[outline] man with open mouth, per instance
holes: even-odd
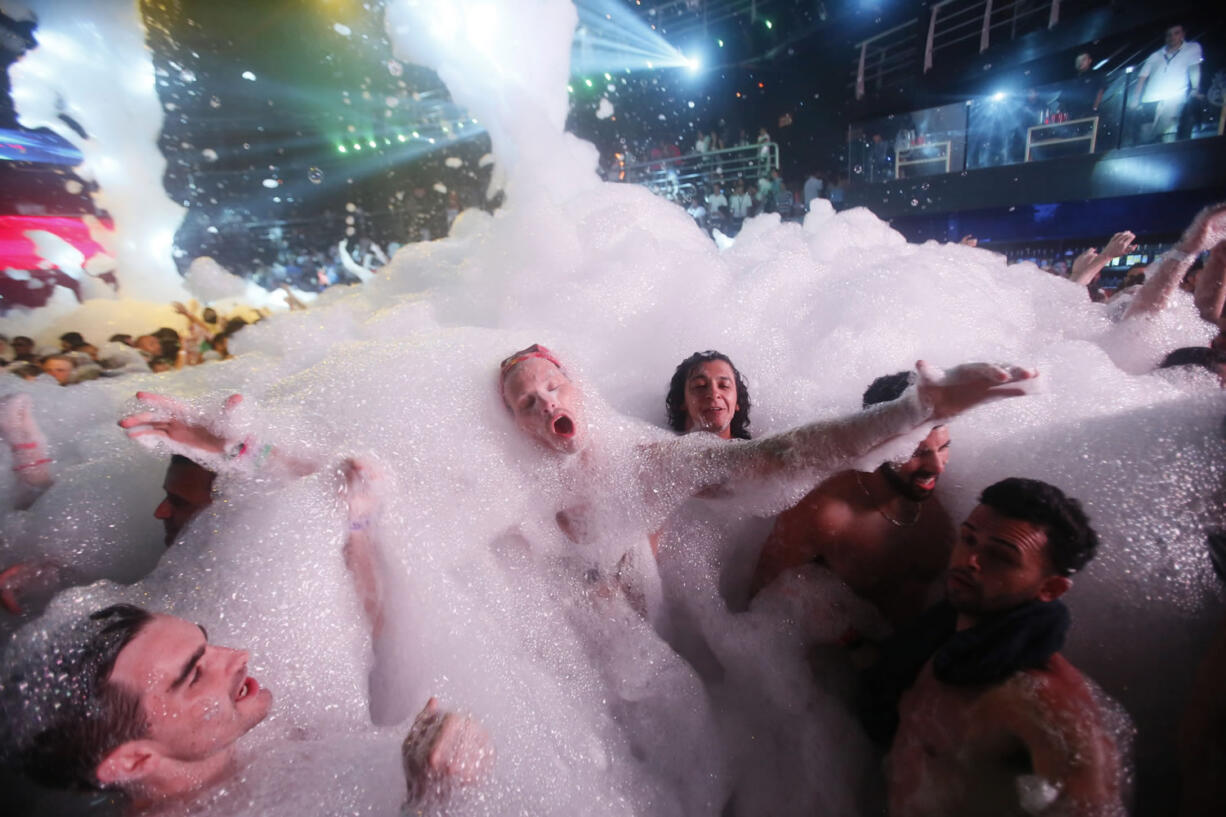
[[[757,594],[783,573],[814,562],[831,570],[856,593],[874,605],[895,628],[906,623],[922,611],[947,564],[954,530],[951,518],[933,493],[951,455],[949,426],[942,424],[933,427],[908,459],[900,463],[886,462],[870,473],[847,469],[826,479],[795,506],[781,514],[763,546],[750,590]],[[864,408],[897,399],[915,378],[910,371],[875,379],[862,398]],[[858,634],[848,633],[848,641],[859,641]]]

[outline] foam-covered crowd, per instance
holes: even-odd
[[[1226,206],[1204,210],[1136,286],[1099,303],[1086,296],[1099,258],[1087,256],[1071,281],[962,243],[913,245],[863,208],[838,212],[818,198],[801,223],[751,216],[730,246],[716,246],[683,210],[639,187],[600,182],[595,148],[564,132],[573,6],[453,2],[471,14],[499,12],[500,35],[481,49],[452,47],[431,34],[425,5],[389,4],[385,23],[399,59],[434,67],[457,100],[489,127],[504,207],[460,212],[446,239],[408,243],[362,285],[329,287],[304,311],[276,314],[229,337],[226,359],[154,373],[148,366],[62,388],[54,378],[0,378],[0,604],[0,709],[6,795],[22,814],[138,811],[232,815],[420,814],[869,815],[1216,813],[1222,803],[1224,608],[1212,544],[1221,541],[1226,401],[1214,350],[1226,293]],[[165,313],[129,298],[89,301],[33,344],[109,337],[117,316]],[[1203,257],[1192,292],[1180,287]]]
[[[0,430],[13,464],[0,599],[11,620],[28,620],[7,645],[3,683],[6,759],[41,785],[114,791],[125,808],[268,808],[296,755],[344,747],[355,803],[388,800],[374,781],[399,766],[399,797],[384,806],[503,814],[508,791],[519,809],[565,812],[579,802],[640,813],[1123,814],[1131,801],[1133,725],[1124,708],[1062,653],[1073,617],[1064,602],[1097,552],[1115,547],[1075,496],[1082,483],[997,462],[999,478],[958,486],[964,497],[943,499],[938,491],[964,416],[1042,399],[1043,371],[1017,365],[969,363],[942,370],[928,364],[865,379],[860,412],[824,412],[787,430],[751,432],[751,406],[762,413],[764,399],[728,355],[710,350],[685,357],[656,395],[667,430],[652,432],[607,406],[572,362],[541,344],[507,350],[505,334],[434,333],[430,341],[361,343],[359,378],[381,371],[389,396],[375,399],[375,439],[407,435],[405,446],[381,446],[343,436],[345,402],[331,403],[331,422],[280,415],[356,358],[325,359],[263,391],[270,405],[237,392],[223,400],[184,381],[173,395],[140,391],[116,419],[128,438],[169,461],[135,457],[116,471],[115,431],[77,437],[44,426],[100,410],[48,404],[46,389],[10,388],[0,402]],[[1120,308],[1089,303],[1124,329],[1159,323],[1195,258],[1209,253],[1194,302],[1213,333],[1222,313],[1226,206],[1204,210]],[[1182,739],[1184,812],[1216,800],[1218,648],[1193,687]],[[101,529],[150,508],[163,527],[161,560],[106,537]],[[1173,388],[1213,398],[1220,373],[1197,359]],[[457,377],[484,383],[453,385],[444,419],[415,397]],[[476,443],[459,459],[415,446],[423,437]],[[290,642],[263,658],[238,648],[247,632]],[[278,736],[259,742],[246,737],[277,709],[287,710]],[[139,490],[98,488],[140,470]],[[249,671],[259,661],[276,681],[265,687]],[[296,649],[336,638],[341,652]],[[268,364],[250,362],[243,383]]]

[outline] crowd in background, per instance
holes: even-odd
[[[213,308],[207,307],[198,315],[183,304],[175,302],[174,309],[189,321],[189,329],[186,335],[171,327],[162,327],[151,333],[137,336],[121,333],[111,335],[105,343],[94,344],[77,331],[66,332],[58,338],[59,348],[39,348],[33,338],[20,335],[9,338],[0,334],[0,364],[7,371],[28,381],[48,376],[65,387],[102,377],[112,377],[135,373],[159,373],[230,358],[229,340],[252,321],[266,316],[266,312],[244,309],[242,315],[222,316]],[[291,305],[303,306],[290,293]]]

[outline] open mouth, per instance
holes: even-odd
[[[975,585],[969,577],[963,574],[956,572],[951,572],[948,576],[947,585],[968,589],[974,589]]]
[[[573,420],[565,415],[560,415],[554,419],[552,427],[553,432],[559,436],[567,438],[572,437],[575,432],[575,428]]]
[[[256,694],[260,688],[258,682],[253,678],[248,676],[244,679],[237,692],[234,699],[236,703]]]
[[[934,489],[938,478],[934,475],[918,475],[912,479],[912,484],[918,489],[926,491],[930,491]]]

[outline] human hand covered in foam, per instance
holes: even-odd
[[[920,402],[930,410],[930,420],[944,420],[955,416],[977,405],[994,400],[1024,395],[1027,391],[1016,384],[1039,376],[1036,370],[1005,364],[974,363],[964,364],[945,370],[932,366],[921,360],[917,362],[918,380],[916,384],[916,394]]]
[[[446,799],[455,786],[471,785],[479,781],[492,761],[493,751],[488,734],[472,717],[442,710],[433,696],[416,718],[402,745],[402,763],[406,781],[408,802],[412,804],[430,800],[440,801]]]
[[[1226,203],[1219,203],[1205,208],[1198,213],[1175,246],[1176,250],[1191,255],[1212,249],[1226,240]]]
[[[254,470],[267,455],[267,448],[258,448],[254,438],[242,436],[237,427],[236,414],[244,399],[238,394],[231,395],[216,415],[207,417],[171,397],[147,392],[138,392],[136,396],[147,408],[124,417],[118,422],[131,439],[150,449],[165,449],[188,458],[215,473],[232,473],[237,471]]]

